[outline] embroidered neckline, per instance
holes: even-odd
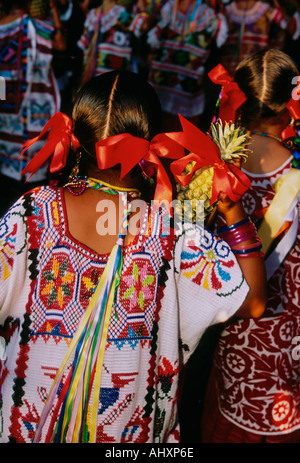
[[[102,9],[100,14],[101,16],[101,30],[102,32],[106,32],[115,25],[116,21],[120,14],[123,10],[123,6],[116,4],[107,12],[103,15]],[[96,13],[96,8],[94,12],[93,10],[90,11],[93,11],[93,17],[94,21],[98,21],[97,11]]]
[[[232,16],[233,20],[237,22],[241,21],[246,23],[250,23],[255,22],[269,9],[270,5],[268,4],[264,5],[264,3],[259,1],[258,0],[251,8],[247,10],[243,10],[237,7],[236,3],[232,3],[228,6],[228,10]]]

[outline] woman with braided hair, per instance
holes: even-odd
[[[297,78],[299,71],[289,56],[278,50],[270,49],[261,51],[243,60],[235,70],[234,79],[247,98],[240,110],[241,124],[248,129],[251,135],[250,147],[252,151],[242,168],[251,180],[252,185],[242,198],[244,207],[258,229],[258,236],[262,239],[267,273],[267,307],[263,316],[256,320],[238,320],[232,323],[225,324],[214,354],[214,363],[207,388],[207,394],[202,422],[202,438],[204,442],[253,443],[265,442],[274,443],[300,443],[300,373],[299,354],[300,316],[299,312],[300,300],[299,260],[300,253],[299,200],[300,173],[296,158],[282,140],[287,130],[293,132],[293,127],[289,125],[292,116],[300,118]]]

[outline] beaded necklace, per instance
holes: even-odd
[[[132,198],[141,197],[141,192],[137,189],[133,188],[117,187],[109,184],[101,180],[95,178],[89,177],[78,176],[75,181],[70,182],[64,185],[72,195],[77,196],[81,195],[87,188],[92,188],[109,194],[116,195],[120,194],[122,192],[130,193],[129,194]],[[81,188],[77,191],[74,191],[73,188]]]
[[[281,138],[274,135],[262,132],[256,131],[251,131],[250,134],[251,135],[253,134],[269,138],[271,138],[278,141],[278,142],[282,143],[282,139]]]

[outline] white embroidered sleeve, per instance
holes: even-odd
[[[175,272],[177,272],[177,284],[180,319],[181,340],[184,345],[188,347],[189,354],[195,349],[202,335],[207,328],[215,323],[224,322],[234,315],[244,301],[249,289],[238,263],[228,244],[224,241],[216,238],[213,234],[202,228],[198,227],[194,236],[185,234],[178,240],[175,253]]]
[[[26,277],[27,243],[27,226],[21,200],[12,206],[0,220],[0,309],[1,319],[5,318],[5,313],[15,306],[16,299],[20,300],[20,292],[24,286],[24,281]]]

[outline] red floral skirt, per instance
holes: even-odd
[[[202,418],[202,442],[205,443],[300,443],[300,430],[295,431],[287,434],[275,435],[267,435],[257,434],[246,430],[234,424],[224,417],[220,411],[218,404],[217,397],[216,381],[213,369],[211,374],[206,393],[204,410]]]

